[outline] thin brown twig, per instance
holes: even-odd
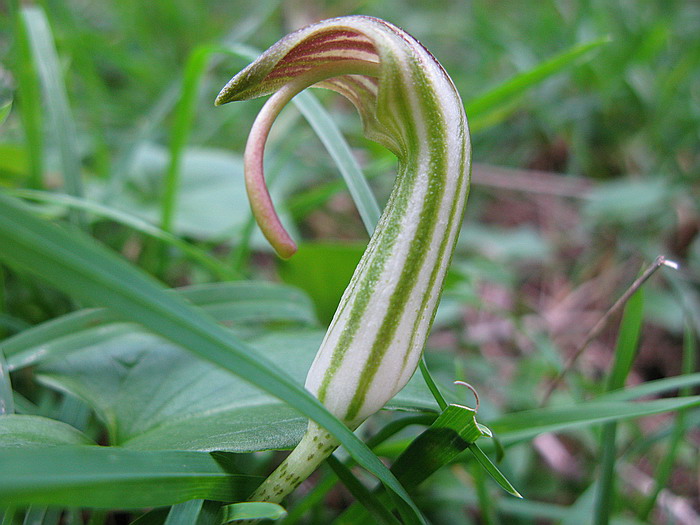
[[[660,254],[630,286],[607,311],[593,327],[589,332],[585,340],[579,347],[574,354],[571,355],[558,375],[551,381],[546,390],[542,400],[541,405],[545,405],[558,385],[560,384],[564,377],[572,368],[591,342],[598,338],[612,317],[618,313],[637,290],[662,266],[668,266],[674,269],[678,269],[677,263],[669,260],[664,256]]]
[[[519,192],[532,193],[568,198],[585,198],[595,186],[593,182],[586,178],[538,170],[529,170],[503,167],[480,163],[473,163],[472,180],[474,184]]]

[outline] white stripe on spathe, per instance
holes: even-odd
[[[399,157],[399,173],[394,191],[343,298],[307,376],[306,386],[328,409],[353,429],[382,406],[406,384],[415,370],[432,322],[461,222],[469,184],[470,158],[467,123],[460,97],[443,68],[420,43],[401,30],[381,20],[360,15],[326,20],[286,36],[230,81],[217,98],[217,104],[272,93],[288,82],[290,95],[314,83],[340,92],[356,105],[362,116],[367,136],[389,147]],[[304,438],[277,470],[252,494],[251,500],[278,501],[297,487],[338,444],[334,438],[311,421]],[[261,227],[274,245],[281,229],[264,186],[248,193],[261,200],[256,208],[266,210]],[[272,96],[261,113],[267,115],[261,132],[268,133],[269,115],[276,115],[289,98]],[[254,155],[251,166],[262,166],[262,150],[255,142],[265,137],[256,135],[253,144],[247,146]],[[374,46],[376,53],[367,50],[347,53],[358,42]],[[324,57],[352,56],[353,60],[329,61]]]

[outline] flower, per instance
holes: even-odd
[[[435,314],[461,222],[470,181],[470,151],[468,126],[460,96],[445,70],[417,40],[384,20],[363,16],[348,16],[323,21],[296,31],[276,43],[226,85],[216,99],[216,105],[271,94],[252,127],[244,157],[247,189],[253,212],[265,236],[283,258],[291,256],[297,248],[277,217],[263,178],[263,149],[271,126],[284,105],[305,88],[314,86],[332,89],[348,98],[360,112],[366,136],[390,149],[398,157],[398,172],[395,186],[376,229],[344,295],[307,376],[306,386],[331,412],[353,429],[387,402],[407,383],[417,366]],[[265,481],[251,499],[279,501],[299,484],[339,444],[331,435],[311,421],[303,439],[278,470]]]

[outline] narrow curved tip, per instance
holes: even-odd
[[[233,86],[235,85],[233,82],[236,77],[234,77],[221,89],[216,98],[214,104],[215,106],[219,106],[232,101],[236,100],[235,94],[236,90]]]
[[[214,106],[220,106],[230,101],[226,99],[226,90],[224,89],[220,91],[220,92],[217,96],[214,102]]]
[[[292,243],[286,243],[282,245],[278,244],[273,246],[278,256],[284,260],[288,260],[296,253],[298,249],[295,243],[291,242]]]

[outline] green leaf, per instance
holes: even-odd
[[[200,248],[180,238],[161,229],[133,214],[100,204],[96,202],[67,195],[33,190],[9,190],[7,194],[31,200],[59,205],[88,212],[93,215],[115,221],[143,234],[159,240],[180,250],[194,261],[198,262],[220,279],[227,280],[240,277],[237,273]]]
[[[196,452],[141,452],[109,447],[71,446],[0,449],[0,463],[3,467],[3,474],[0,478],[0,506],[46,505],[92,507],[122,509],[170,505],[196,498],[229,501],[244,497],[259,482],[260,478],[230,473],[224,459],[211,454]]]
[[[62,360],[51,362],[39,368],[39,381],[79,396],[91,405],[108,428],[111,444],[142,450],[186,450],[247,452],[260,450],[292,448],[298,442],[306,426],[306,420],[289,406],[232,375],[153,336],[132,333],[105,341],[97,341]],[[283,332],[267,334],[251,341],[257,352],[277,362],[301,386],[324,334],[320,331],[296,331],[287,329]],[[415,380],[389,403],[389,408],[434,409],[434,404],[420,381]]]
[[[518,498],[522,498],[522,496],[513,486],[484,452],[480,449],[476,443],[471,444],[469,449],[481,466],[506,492]]]
[[[670,210],[670,204],[672,196],[667,183],[662,178],[657,178],[642,180],[631,180],[607,182],[599,185],[589,193],[587,202],[584,208],[584,215],[597,223],[603,222],[612,223],[623,223],[646,221],[659,217],[666,210]]]
[[[9,115],[11,111],[12,107],[12,100],[10,100],[0,104],[0,126],[2,126]]]
[[[430,427],[413,440],[394,462],[391,469],[397,478],[407,490],[412,490],[431,475],[455,458],[484,434],[476,420],[476,411],[457,405],[449,405],[439,416]],[[366,510],[355,504],[338,519],[338,523],[343,524],[363,523],[367,521]],[[378,494],[379,500],[385,505],[391,505],[384,492],[380,490]],[[371,507],[377,507],[373,502]]]
[[[604,401],[593,401],[570,406],[550,407],[525,411],[509,414],[488,422],[488,426],[505,445],[529,439],[541,433],[561,431],[594,424],[639,417],[683,409],[700,405],[700,396],[689,396],[687,397],[640,402]]]
[[[365,249],[366,245],[319,242],[311,243],[301,243],[295,256],[287,260],[280,260],[278,264],[280,277],[284,282],[299,287],[308,293],[315,303],[319,317],[326,324],[330,322],[342,296]]]
[[[41,188],[43,184],[43,173],[44,165],[42,115],[40,88],[26,26],[18,9],[15,15],[17,65],[16,72],[18,83],[18,94],[20,101],[20,111],[27,151],[27,158],[29,177],[29,185],[34,188]]]
[[[364,224],[366,230],[371,236],[380,216],[380,209],[375,197],[358,163],[337,126],[323,107],[314,96],[307,92],[303,92],[295,97],[294,103],[314,130],[330,154],[341,173]]]
[[[643,397],[652,396],[679,389],[694,387],[700,385],[700,373],[695,373],[646,382],[636,386],[627,388],[623,390],[618,390],[608,393],[602,395],[597,398],[598,401],[624,401],[631,400]]]
[[[391,525],[400,525],[400,521],[393,516],[389,507],[384,504],[380,499],[363,485],[347,466],[346,466],[332,455],[325,459],[327,463],[338,478],[345,486],[359,504],[365,508],[376,522]]]
[[[629,300],[625,306],[614,355],[614,361],[606,383],[606,391],[623,388],[636,354],[644,316],[644,299],[643,290],[639,289]],[[604,425],[601,433],[599,454],[600,460],[599,474],[594,515],[594,522],[598,525],[607,525],[610,521],[611,511],[615,504],[616,497],[615,478],[617,423],[611,422]]]
[[[0,418],[0,449],[19,447],[28,447],[44,445],[92,445],[96,444],[82,432],[67,424],[56,420],[38,416],[26,415],[5,415]]]
[[[411,488],[416,486],[430,475],[449,462],[478,439],[484,435],[476,420],[476,412],[471,409],[456,405],[449,405],[440,415],[431,426],[413,441],[409,446],[397,459],[392,466],[392,471],[406,488]]]
[[[466,109],[470,119],[478,120],[487,116],[489,112],[496,111],[509,101],[545,79],[575,64],[578,60],[591,51],[609,43],[610,39],[606,37],[582,44],[578,44],[567,50],[539,64],[530,70],[519,74],[502,84],[471,100],[466,103]]]
[[[164,525],[191,525],[196,523],[200,512],[202,509],[203,500],[199,499],[194,499],[189,501],[188,501],[172,506],[165,521]]]
[[[288,515],[285,509],[276,503],[264,502],[242,502],[222,507],[221,512],[221,519],[220,523],[225,524],[245,520],[255,520],[259,519],[278,520]]]
[[[179,169],[177,207],[173,211],[172,231],[178,235],[213,241],[235,241],[249,219],[250,213],[244,184],[242,158],[238,155],[223,150],[189,147],[183,151]],[[128,187],[111,200],[111,206],[144,219],[154,225],[161,221],[161,187],[165,182],[164,177],[169,165],[168,151],[161,146],[147,143],[142,145],[132,161]],[[256,246],[263,246],[262,234],[255,238]]]
[[[41,277],[57,287],[88,303],[105,305],[126,319],[137,322],[154,332],[184,347],[199,356],[235,373],[280,399],[284,400],[331,432],[357,461],[380,479],[406,503],[417,520],[420,513],[404,489],[381,462],[345,425],[332,415],[312,396],[269,360],[253,353],[250,348],[203,313],[173,295],[164,293],[162,285],[96,244],[89,238],[76,232],[68,232],[39,220],[12,199],[0,193],[0,243],[4,248],[0,253],[0,259],[18,269]]]
[[[69,104],[58,56],[54,44],[51,29],[43,9],[37,6],[25,6],[21,8],[20,15],[25,28],[34,62],[40,79],[51,131],[54,139],[58,145],[65,189],[68,194],[78,197],[83,196],[83,188],[81,172],[81,163],[78,147],[77,130]],[[81,222],[81,213],[71,213],[74,222]]]
[[[9,373],[9,368],[6,361],[4,353],[0,346],[0,416],[11,414],[15,412],[14,396]]]

